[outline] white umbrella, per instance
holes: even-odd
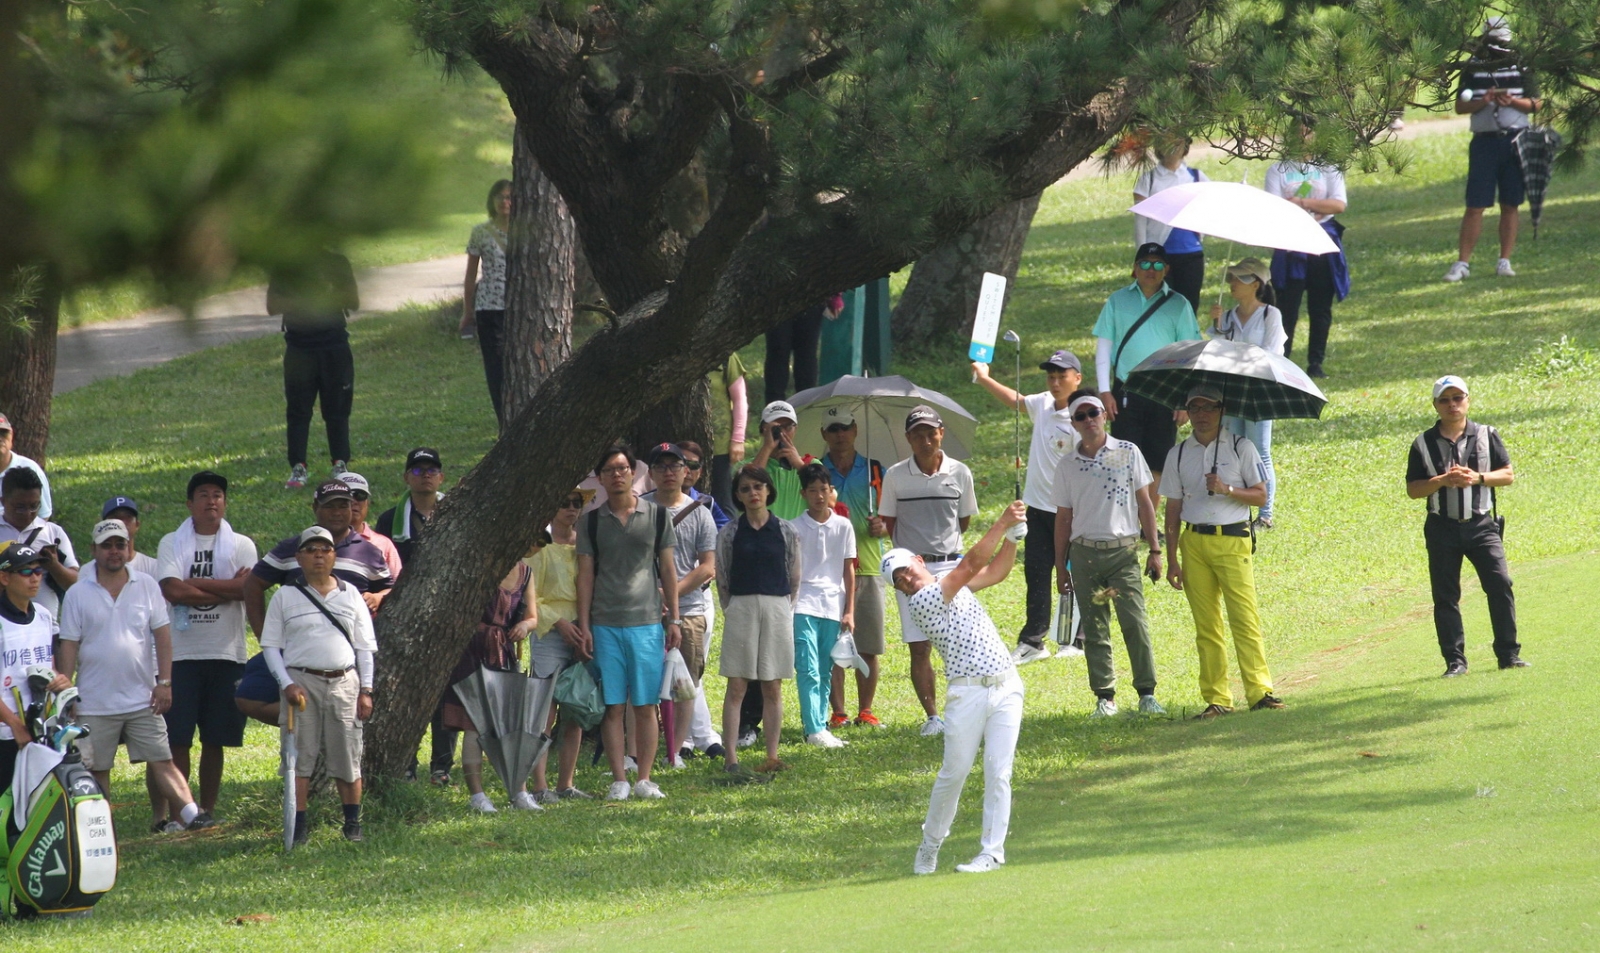
[[[902,376],[864,377],[846,375],[828,384],[799,392],[790,399],[798,414],[795,445],[800,452],[820,456],[828,451],[821,434],[824,412],[833,406],[850,410],[858,425],[857,451],[888,465],[912,455],[904,426],[905,418],[913,407],[924,404],[936,409],[945,425],[944,451],[957,459],[966,459],[975,447],[977,422],[973,415],[954,400],[939,392],[917,386]]]
[[[1279,197],[1249,185],[1223,182],[1197,182],[1166,189],[1134,205],[1131,212],[1170,226],[1253,246],[1320,255],[1337,252],[1339,248],[1319,223],[1303,209]]]

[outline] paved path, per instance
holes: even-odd
[[[59,336],[54,394],[59,395],[106,377],[123,376],[199,350],[281,331],[278,319],[265,314],[265,287],[258,286],[208,297],[202,301],[192,322],[175,309],[155,309],[129,318],[92,324],[62,332]],[[466,257],[459,256],[365,270],[356,273],[363,308],[353,319],[398,308],[406,304],[440,301],[460,296]]]
[[[59,334],[55,394],[61,394],[106,377],[121,376],[199,350],[280,331],[278,320],[265,314],[264,287],[259,286],[204,298],[193,322],[174,309],[159,309],[120,320],[96,323]],[[408,303],[442,301],[459,295],[465,268],[465,255],[367,270],[357,273],[363,310],[355,316],[392,310]],[[1402,139],[1465,129],[1467,117],[1451,117],[1410,123],[1397,136]],[[1103,174],[1097,163],[1085,162],[1066,176],[1068,180]],[[1206,147],[1195,149],[1196,158],[1218,155],[1217,151]]]

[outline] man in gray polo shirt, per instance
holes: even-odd
[[[607,797],[618,801],[630,797],[625,768],[624,706],[630,706],[638,774],[630,794],[643,798],[665,797],[650,777],[658,742],[659,695],[665,652],[681,642],[674,530],[665,508],[635,495],[633,484],[635,459],[627,448],[616,444],[603,452],[595,471],[606,493],[606,502],[585,514],[577,529],[577,628],[583,643],[579,655],[592,655],[600,670],[602,695],[607,708],[601,734],[614,779]]]
[[[1141,713],[1165,714],[1155,697],[1156,671],[1145,611],[1141,576],[1136,550],[1141,534],[1151,547],[1144,571],[1153,579],[1161,578],[1162,567],[1154,505],[1145,489],[1153,482],[1151,473],[1137,444],[1106,435],[1106,406],[1092,392],[1081,390],[1073,394],[1068,407],[1080,439],[1078,447],[1062,459],[1053,488],[1056,507],[1056,560],[1058,580],[1067,581],[1070,557],[1070,579],[1081,611],[1091,688],[1099,700],[1093,715],[1100,718],[1115,714],[1115,674],[1110,633],[1110,612],[1114,605],[1129,655]]]
[[[935,410],[920,404],[907,415],[905,430],[913,455],[889,467],[884,473],[879,513],[895,546],[919,555],[936,578],[954,568],[961,560],[962,536],[978,509],[971,469],[943,452],[944,424]],[[927,718],[920,732],[926,737],[943,733],[944,722],[937,713],[935,680],[928,638],[911,616],[905,594],[896,592],[904,639],[911,653],[911,681]]]

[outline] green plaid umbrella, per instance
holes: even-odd
[[[1286,358],[1252,344],[1218,339],[1180,342],[1160,348],[1128,374],[1127,390],[1176,410],[1185,406],[1189,389],[1205,383],[1216,387],[1224,394],[1224,413],[1253,421],[1292,418],[1318,418],[1327,399],[1302,369]]]

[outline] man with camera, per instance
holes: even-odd
[[[1520,657],[1512,584],[1503,549],[1503,523],[1495,515],[1495,488],[1512,485],[1514,475],[1508,454],[1495,428],[1470,421],[1468,386],[1462,378],[1449,374],[1435,381],[1432,391],[1438,422],[1412,442],[1407,467],[1407,493],[1413,499],[1427,498],[1428,512],[1424,526],[1437,637],[1447,668],[1442,677],[1455,677],[1467,674],[1463,626],[1459,608],[1461,563],[1464,557],[1474,565],[1487,599],[1499,669],[1529,667]]]

